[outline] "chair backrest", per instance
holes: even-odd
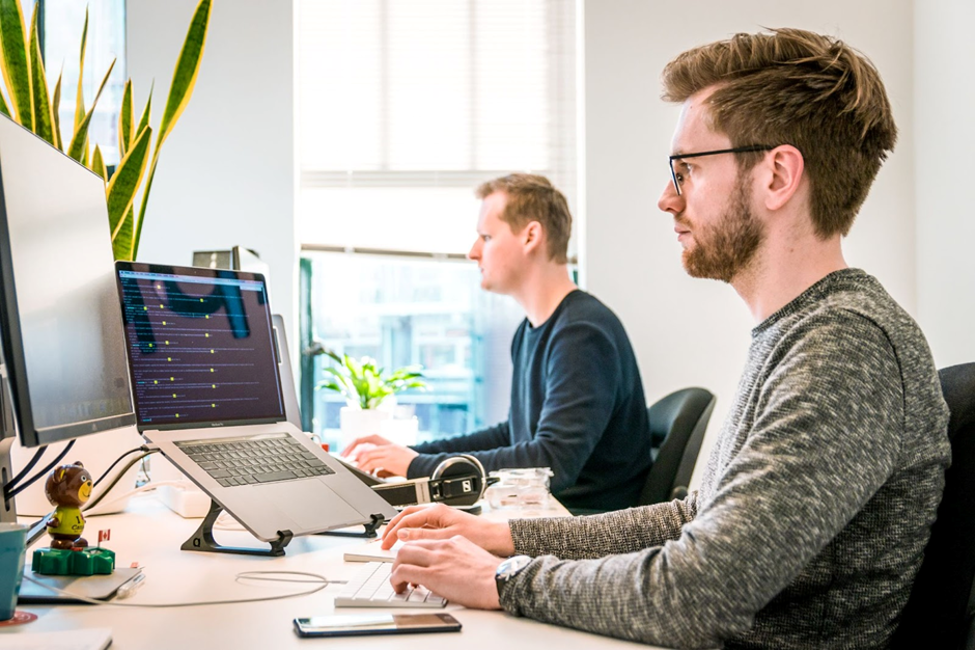
[[[657,451],[651,450],[653,463],[640,496],[640,506],[686,497],[693,470],[716,399],[709,390],[693,387],[679,390],[668,395],[650,406],[648,410],[650,429],[654,441],[663,440]]]
[[[938,639],[946,639],[940,646],[951,648],[971,648],[974,644],[975,514],[975,373],[974,362],[941,369],[939,373],[944,397],[951,413],[948,431],[952,452],[952,465],[946,470],[944,491],[922,566],[914,582],[910,599],[904,611],[892,644],[896,648],[932,647]]]

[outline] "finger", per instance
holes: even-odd
[[[388,525],[383,536],[382,549],[390,549],[398,539],[397,532],[403,528],[421,528],[427,525],[432,526],[437,524],[431,520],[431,506],[411,506],[395,517]]]
[[[347,445],[345,449],[341,453],[342,456],[347,456],[354,451],[356,447],[362,444],[366,444],[373,443],[373,438],[379,438],[379,436],[373,435],[369,436],[365,436],[359,437]]]
[[[367,473],[374,473],[375,470],[381,468],[383,465],[379,461],[368,458],[358,461],[358,468]]]
[[[426,577],[426,567],[419,566],[405,563],[400,563],[396,561],[392,568],[390,582],[396,593],[401,593],[410,585],[425,585]]]
[[[419,541],[403,545],[399,550],[395,557],[395,565],[399,564],[406,564],[423,567],[428,567],[432,565],[434,561],[434,557],[433,552],[439,548],[438,544],[444,544],[444,542],[434,541]]]
[[[398,539],[405,542],[419,543],[426,541],[447,540],[457,535],[448,528],[439,528],[421,527],[419,528],[403,528],[397,531]]]
[[[396,530],[399,526],[399,523],[403,518],[416,512],[423,506],[415,506],[405,507],[402,511],[389,521],[382,535],[382,549],[388,549],[397,541]]]
[[[366,443],[357,446],[353,450],[351,458],[353,463],[359,465],[363,460],[364,456],[378,447],[376,445]]]

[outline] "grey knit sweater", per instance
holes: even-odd
[[[782,648],[885,648],[909,595],[936,512],[950,455],[945,429],[948,417],[930,351],[916,324],[867,273],[850,268],[827,276],[753,330],[751,348],[735,401],[710,456],[700,490],[685,500],[582,518],[517,520],[509,522],[517,553],[540,556],[504,587],[500,604],[511,613],[612,636],[672,647]]]

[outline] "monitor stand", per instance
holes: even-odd
[[[279,539],[269,543],[270,549],[264,549],[245,547],[224,546],[216,542],[213,535],[213,525],[224,508],[212,499],[210,509],[199,527],[191,537],[180,546],[181,550],[267,556],[277,557],[285,554],[285,548],[293,538],[292,531],[278,531]]]
[[[11,450],[14,439],[13,437],[5,437],[0,431],[0,488],[3,492],[0,496],[0,523],[17,523],[17,517],[14,498],[7,498],[5,488],[7,484],[13,477],[11,462]]]

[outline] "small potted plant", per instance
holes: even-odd
[[[364,357],[358,361],[348,355],[322,349],[322,353],[334,361],[336,366],[325,366],[324,371],[329,377],[317,384],[316,388],[336,391],[346,399],[348,405],[340,409],[340,426],[344,445],[357,437],[376,433],[392,438],[409,438],[395,441],[409,445],[417,433],[417,419],[411,419],[411,431],[400,431],[394,426],[393,413],[394,397],[397,393],[410,389],[428,390],[428,385],[424,380],[419,366],[409,366],[387,373],[371,357]]]

